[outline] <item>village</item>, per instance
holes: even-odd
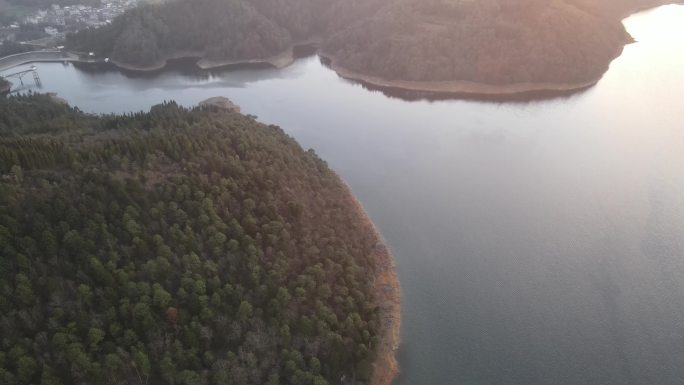
[[[64,37],[68,33],[78,31],[85,28],[101,26],[110,23],[117,16],[134,7],[138,4],[138,0],[113,0],[102,2],[100,6],[78,5],[62,6],[55,4],[45,9],[40,9],[19,21],[15,21],[3,26],[0,21],[0,42],[15,42],[38,46],[48,46]]]

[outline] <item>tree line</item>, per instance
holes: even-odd
[[[141,65],[159,64],[169,53],[190,52],[210,58],[235,60],[262,59],[281,52],[297,41],[312,38],[321,40],[321,49],[339,65],[350,70],[391,80],[426,81],[463,80],[494,84],[535,82],[570,83],[592,80],[602,74],[629,38],[620,20],[629,9],[663,3],[668,0],[611,0],[607,1],[571,0],[546,1],[538,0],[488,0],[474,1],[452,0],[373,0],[356,1],[334,0],[173,0],[157,5],[145,5],[118,18],[111,26],[82,32],[68,38],[73,48],[97,52],[128,64]]]
[[[23,95],[0,100],[0,262],[0,383],[8,385],[135,384],[304,384],[319,385],[352,381],[365,384],[371,376],[379,332],[378,308],[372,288],[375,238],[353,208],[353,201],[339,179],[313,151],[305,151],[279,128],[257,123],[251,118],[212,107],[187,109],[170,102],[152,108],[149,112],[115,116],[91,116],[41,95]]]

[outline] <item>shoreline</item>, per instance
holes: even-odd
[[[334,57],[319,51],[319,56],[325,60],[327,66],[338,74],[341,78],[360,83],[371,88],[375,88],[382,91],[397,91],[428,94],[436,96],[443,95],[451,96],[492,97],[504,97],[538,93],[559,94],[564,94],[583,90],[594,86],[601,80],[607,69],[597,76],[587,81],[572,83],[531,82],[525,83],[515,83],[503,85],[488,84],[462,80],[444,81],[420,81],[390,80],[371,75],[367,75],[347,69],[335,64]],[[613,60],[621,55],[619,53]]]
[[[286,50],[280,53],[264,59],[238,60],[213,60],[205,58],[200,58],[196,63],[197,67],[204,70],[214,69],[224,67],[247,65],[270,65],[277,69],[281,69],[287,67],[295,62],[296,59],[294,53],[295,45],[293,45]]]
[[[519,83],[507,85],[497,85],[467,81],[417,81],[389,80],[379,77],[355,72],[334,64],[334,57],[318,48],[314,53],[324,60],[325,64],[339,76],[345,79],[361,83],[372,88],[383,90],[425,93],[430,95],[471,96],[482,96],[487,97],[523,95],[529,93],[543,92],[560,94],[582,90],[594,86],[604,75],[607,68],[598,76],[586,82],[570,83]],[[296,48],[318,44],[314,40],[294,44],[285,51],[265,59],[229,60],[213,60],[205,58],[198,52],[186,52],[169,55],[155,64],[148,66],[135,66],[109,59],[111,64],[123,70],[141,72],[150,72],[162,70],[168,65],[168,61],[186,58],[197,58],[196,66],[200,69],[207,70],[246,65],[268,65],[277,69],[285,68],[293,64],[297,58],[294,53]],[[619,57],[624,47],[623,45],[613,58]]]
[[[601,80],[614,60],[621,56],[625,47],[635,41],[630,37],[619,47],[601,72],[588,80],[579,82],[527,82],[498,85],[464,80],[438,81],[424,81],[392,80],[347,69],[335,63],[335,56],[318,47],[315,52],[329,68],[342,78],[359,83],[367,88],[388,92],[404,92],[422,97],[491,98],[504,98],[531,95],[539,95],[543,97],[570,94],[591,88]],[[132,65],[109,59],[109,63],[122,70],[138,72],[152,72],[162,70],[168,66],[168,61],[186,58],[197,58],[195,65],[200,69],[206,70],[246,65],[253,66],[267,65],[277,69],[288,67],[298,58],[294,51],[299,47],[319,46],[320,38],[313,38],[292,44],[286,50],[267,58],[238,60],[214,60],[206,58],[203,51],[186,51],[173,53],[148,66]],[[684,0],[660,0],[658,4],[647,6],[637,6],[618,15],[621,21],[634,14],[670,4],[684,5]],[[3,69],[7,70],[15,66],[44,61],[66,61],[84,63],[98,63],[103,62],[79,58],[70,52],[66,52],[66,56],[59,59],[30,59]]]
[[[108,62],[112,64],[116,67],[123,70],[138,72],[152,72],[161,70],[168,66],[168,61],[186,58],[198,58],[204,55],[203,53],[196,51],[182,51],[167,55],[153,64],[145,66],[128,64],[110,58]]]
[[[346,191],[357,216],[364,227],[368,229],[375,242],[375,246],[373,255],[376,265],[376,270],[373,284],[376,295],[377,304],[380,308],[380,320],[381,324],[380,337],[380,344],[377,348],[377,356],[373,365],[374,369],[370,385],[390,385],[399,373],[399,368],[396,353],[400,345],[401,317],[401,291],[398,277],[396,272],[395,259],[378,229],[349,186],[340,176],[336,174],[340,183]]]
[[[515,83],[500,85],[483,83],[464,80],[440,81],[414,81],[385,79],[379,76],[369,75],[354,71],[335,64],[335,56],[319,49],[317,53],[324,60],[325,64],[342,78],[359,83],[369,88],[384,91],[396,91],[421,94],[425,96],[442,96],[482,98],[503,98],[538,94],[554,96],[578,92],[595,86],[603,77],[609,69],[612,62],[621,56],[626,46],[636,42],[625,29],[628,39],[617,48],[611,59],[600,73],[586,81],[570,83],[562,82],[533,82]],[[668,5],[684,5],[684,0],[660,0],[657,4],[637,6],[618,15],[619,21],[624,27],[623,20],[635,14]]]
[[[626,46],[635,42],[627,32],[629,38],[615,50],[612,58],[598,74],[588,80],[579,82],[527,82],[498,85],[464,80],[438,81],[423,81],[389,80],[379,76],[369,75],[354,71],[335,64],[334,56],[320,48],[314,53],[324,60],[325,64],[341,78],[360,83],[365,86],[383,91],[396,91],[423,94],[422,96],[437,96],[494,98],[499,97],[503,98],[538,94],[545,96],[563,95],[581,91],[595,86],[604,76],[613,61],[621,56]],[[320,40],[314,38],[293,44],[285,51],[265,59],[233,60],[211,60],[198,55],[174,55],[167,58],[164,62],[149,68],[140,68],[119,63],[114,64],[126,70],[152,71],[162,69],[167,65],[167,61],[187,57],[200,57],[196,64],[201,69],[205,70],[244,65],[269,65],[277,69],[281,69],[289,66],[295,62],[297,58],[294,53],[297,47],[312,45],[318,45]],[[656,5],[638,6],[619,15],[620,21],[634,14],[670,4],[684,4],[684,1],[663,0]]]
[[[460,80],[450,81],[422,81],[388,80],[378,76],[368,75],[350,70],[335,64],[334,57],[321,49],[316,50],[315,54],[319,56],[329,68],[342,78],[363,84],[365,86],[383,91],[395,91],[425,94],[425,96],[484,97],[510,97],[537,93],[553,95],[565,94],[579,91],[590,88],[599,82],[607,70],[610,63],[620,56],[625,46],[632,42],[626,41],[617,51],[602,73],[587,81],[572,83],[533,82],[499,85]],[[169,55],[155,64],[148,66],[137,66],[119,62],[110,59],[110,63],[122,70],[141,72],[152,72],[162,70],[168,65],[168,61],[186,58],[198,58],[195,64],[199,69],[207,70],[248,65],[258,66],[267,65],[277,69],[283,69],[293,64],[297,58],[294,52],[296,48],[316,44],[314,41],[294,44],[285,51],[265,59],[231,60],[213,60],[204,58],[202,53],[194,52],[186,52]]]
[[[501,97],[521,95],[532,93],[542,93],[561,94],[578,91],[592,87],[603,77],[607,68],[598,76],[586,82],[570,83],[552,83],[548,82],[532,83],[520,83],[505,85],[497,85],[467,81],[418,81],[388,80],[377,76],[367,75],[346,69],[334,63],[332,56],[319,49],[314,53],[321,58],[329,68],[342,78],[382,90],[424,93],[431,95]],[[247,65],[259,66],[267,65],[277,69],[283,69],[293,64],[297,58],[293,52],[297,47],[310,45],[315,43],[295,44],[287,50],[271,57],[263,59],[237,60],[211,60],[194,53],[186,53],[171,55],[153,65],[143,67],[123,63],[110,59],[110,63],[122,70],[138,72],[152,72],[162,70],[167,67],[168,61],[186,58],[199,58],[195,64],[199,69],[207,70]],[[611,61],[620,56],[623,46]]]
[[[195,64],[199,69],[206,70],[216,69],[226,67],[249,65],[268,65],[277,69],[281,69],[289,66],[296,61],[296,57],[294,53],[295,49],[300,46],[305,46],[314,43],[305,42],[303,43],[293,44],[285,50],[270,57],[259,59],[225,60],[218,60],[206,58],[204,52],[198,51],[191,51],[177,52],[166,56],[155,63],[147,66],[133,65],[110,59],[110,63],[119,68],[127,71],[148,72],[158,71],[167,67],[169,61],[188,58],[197,59]]]

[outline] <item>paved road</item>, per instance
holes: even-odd
[[[48,62],[53,61],[57,62],[64,61],[77,61],[80,59],[74,54],[57,50],[42,50],[40,51],[34,51],[12,55],[0,58],[0,72],[5,71],[11,68],[21,65],[33,62]]]

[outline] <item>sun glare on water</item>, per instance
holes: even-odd
[[[658,48],[664,47],[669,50],[676,49],[682,51],[684,38],[684,29],[679,27],[684,20],[684,5],[671,5],[660,7],[629,18],[624,21],[625,27],[633,36],[637,36],[637,40],[643,42],[648,41],[652,46],[656,41],[661,43]],[[653,28],[653,21],[656,17],[658,21],[658,28]]]

